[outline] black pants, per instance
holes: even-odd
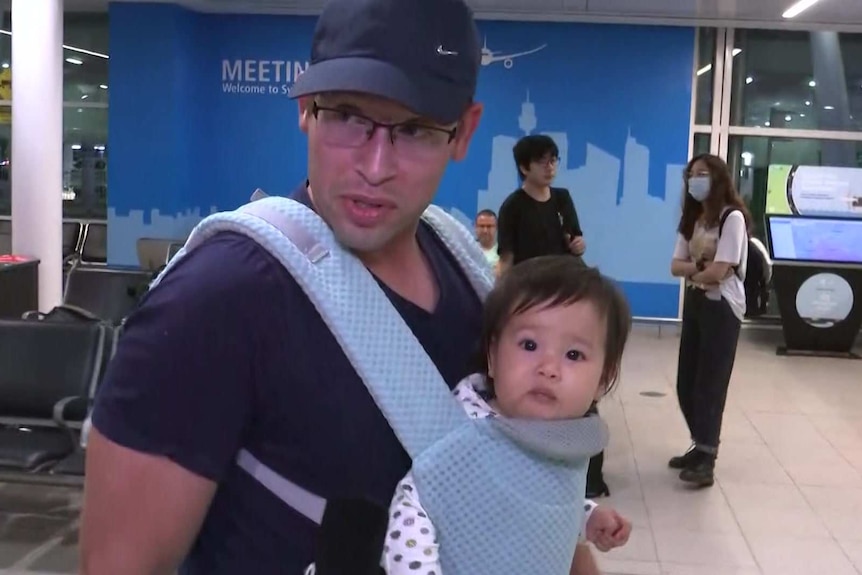
[[[678,362],[677,391],[680,406],[696,448],[707,453],[717,454],[723,415],[729,383],[733,369],[741,323],[734,314],[728,302],[722,298],[718,301],[709,299],[703,290],[687,288],[684,306],[681,337]]]
[[[603,451],[591,457],[588,465],[587,484],[587,492],[592,493],[601,491],[605,486],[603,476],[603,462],[604,454]],[[593,402],[585,415],[589,415],[598,414],[597,402]]]

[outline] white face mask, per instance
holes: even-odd
[[[688,192],[692,198],[699,202],[703,202],[709,195],[711,187],[711,180],[709,176],[694,176],[689,178],[688,183]]]

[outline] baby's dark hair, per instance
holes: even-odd
[[[480,346],[480,369],[486,376],[487,384],[493,393],[493,380],[488,375],[488,357],[492,346],[499,338],[504,328],[512,317],[537,307],[552,307],[586,301],[594,305],[600,317],[607,322],[607,334],[605,344],[605,356],[601,384],[607,394],[613,387],[618,379],[624,350],[632,325],[630,308],[625,297],[613,281],[603,275],[595,268],[585,266],[579,259],[569,255],[555,255],[531,258],[516,265],[505,272],[487,298],[484,307],[483,328]]]

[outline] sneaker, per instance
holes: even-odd
[[[697,458],[697,453],[693,444],[688,451],[682,455],[673,457],[669,460],[668,465],[671,469],[681,470],[689,467],[695,463]]]
[[[698,487],[711,487],[714,483],[714,469],[715,465],[713,460],[701,460],[693,466],[686,468],[681,471],[679,476],[680,480],[694,485]]]

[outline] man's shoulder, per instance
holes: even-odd
[[[504,200],[501,205],[500,211],[512,205],[516,205],[524,200],[524,198],[528,197],[526,193],[523,189],[519,187],[510,193]]]
[[[275,283],[293,282],[292,276],[266,249],[251,238],[239,232],[221,231],[207,239],[188,253],[169,271],[153,291],[169,292],[179,299],[190,298],[225,301],[225,297],[235,305],[254,306],[268,304],[253,296]]]

